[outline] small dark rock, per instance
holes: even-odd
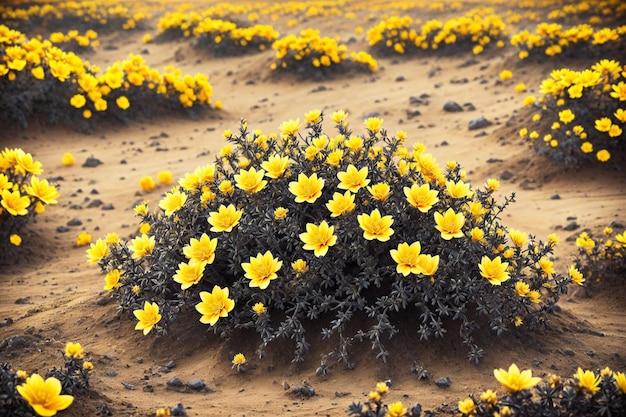
[[[579,228],[580,226],[574,221],[572,222],[563,227],[563,230],[568,231],[573,231]]]
[[[147,385],[142,388],[143,392],[154,392],[154,387],[151,385],[149,384]]]
[[[96,305],[100,306],[104,306],[108,304],[109,300],[108,298],[102,297],[98,297],[96,301]]]
[[[447,377],[443,377],[436,380],[435,383],[439,388],[448,388],[450,385],[451,384],[451,380]]]
[[[92,189],[90,192],[91,195],[98,195],[99,193],[97,189]]]
[[[28,345],[28,341],[23,337],[19,335],[15,335],[10,338],[8,342],[8,347],[13,349],[18,348],[22,348]]]
[[[114,210],[114,205],[111,203],[107,203],[109,204],[105,204],[102,208],[102,210],[108,211],[113,210]]]
[[[507,170],[506,170],[500,174],[500,178],[505,181],[510,179],[514,176],[513,173]]]
[[[15,300],[15,304],[21,304],[19,305],[25,304],[29,304],[30,302],[30,297],[20,297],[22,298],[18,298]]]
[[[467,111],[472,111],[476,110],[476,107],[471,103],[465,103],[464,102],[463,107],[465,107]]]
[[[443,109],[444,111],[449,112],[461,112],[464,110],[463,109],[457,102],[453,101],[449,101],[444,104]]]
[[[87,208],[95,208],[100,207],[103,203],[103,201],[99,199],[94,199],[88,204]]]
[[[199,379],[190,379],[187,385],[192,389],[197,390],[201,390],[205,388],[206,386],[205,382],[203,380]]]
[[[176,367],[176,362],[172,360],[162,366],[170,370]]]
[[[575,356],[575,352],[571,349],[567,348],[565,349],[563,349],[563,354],[567,356]]]
[[[98,159],[93,157],[88,157],[84,163],[83,163],[82,167],[87,167],[91,168],[96,167],[102,164],[102,163],[103,162]]]
[[[403,76],[399,76],[394,80],[397,82],[401,82],[406,81],[406,78]]]
[[[67,226],[80,226],[84,223],[78,218],[74,218],[67,222]]]
[[[126,389],[131,390],[135,390],[135,389],[134,385],[127,383],[123,381],[121,381],[121,383]]]
[[[170,137],[168,133],[166,132],[161,132],[159,136],[159,137],[164,138],[168,138]]]
[[[179,378],[177,377],[175,377],[167,381],[167,386],[172,387],[181,387],[184,385],[183,381]]]
[[[12,318],[5,318],[4,320],[0,321],[0,328],[3,327],[13,324],[13,322],[14,322]]]
[[[553,194],[550,198],[552,200],[560,200],[561,198],[559,194],[557,193]]]
[[[176,406],[171,408],[170,411],[172,416],[186,416],[186,413],[185,409],[181,403],[178,403]]]
[[[496,163],[503,162],[503,160],[498,158],[490,158],[485,162],[490,163]]]
[[[408,119],[412,119],[416,117],[421,115],[421,112],[418,110],[406,110],[406,114]]]
[[[68,227],[64,226],[58,226],[56,229],[57,232],[60,233],[65,233],[70,231],[70,229]]]
[[[468,125],[469,130],[475,130],[484,128],[490,126],[492,123],[483,116],[482,116],[470,121]]]
[[[84,208],[80,205],[76,204],[73,204],[69,206],[69,209],[74,210],[81,210]]]

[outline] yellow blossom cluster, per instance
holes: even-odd
[[[272,48],[275,52],[276,61],[271,64],[271,70],[291,70],[295,69],[308,74],[314,73],[316,69],[344,69],[351,64],[367,71],[376,71],[378,67],[378,62],[365,51],[353,52],[349,55],[347,46],[339,42],[337,38],[322,37],[319,30],[308,28],[301,31],[299,36],[289,35],[277,40],[272,44]]]
[[[577,71],[566,68],[551,71],[550,77],[541,82],[539,92],[544,95],[539,101],[525,99],[525,104],[538,110],[532,117],[533,125],[521,129],[519,134],[538,149],[566,163],[576,163],[586,159],[595,159],[601,162],[607,162],[611,157],[612,150],[624,149],[623,139],[626,120],[626,68],[616,60],[602,59],[589,68]]]
[[[37,24],[41,28],[50,28],[68,26],[63,22],[82,22],[93,28],[97,27],[112,26],[127,30],[136,28],[141,22],[152,17],[152,12],[156,10],[156,4],[147,5],[139,3],[131,3],[118,0],[88,0],[86,1],[68,1],[50,2],[43,4],[35,4],[25,1],[23,5],[8,6],[0,5],[0,20],[14,24],[20,28],[24,22]]]
[[[32,91],[28,98],[39,101],[34,111],[44,114],[48,113],[57,120],[91,119],[93,116],[112,113],[119,117],[127,118],[132,115],[163,111],[168,108],[204,108],[210,106],[213,89],[205,74],[183,75],[180,69],[168,65],[163,73],[147,65],[141,56],[132,54],[125,60],[116,62],[103,71],[83,60],[74,53],[63,51],[47,40],[43,41],[35,38],[28,39],[21,33],[0,24],[0,86],[4,92],[0,99],[4,107],[12,110],[1,116],[11,118],[26,126],[31,106],[25,106],[21,98],[24,91]],[[55,92],[42,96],[36,95],[44,84]]]
[[[98,33],[90,28],[82,36],[78,30],[71,30],[66,33],[60,32],[53,32],[48,38],[54,45],[61,45],[64,50],[81,51],[87,51],[99,46]]]
[[[511,36],[510,44],[519,48],[518,59],[527,59],[531,54],[538,53],[548,57],[559,56],[570,51],[578,57],[583,51],[594,56],[601,56],[609,51],[623,49],[625,43],[626,25],[622,25],[615,28],[605,27],[596,29],[591,25],[586,23],[567,28],[564,28],[562,24],[554,22],[541,22],[536,27],[535,31],[523,30]]]
[[[6,250],[10,245],[19,246],[22,242],[22,238],[19,233],[29,220],[45,211],[47,205],[57,204],[57,200],[60,196],[55,185],[50,184],[48,180],[41,178],[43,171],[42,163],[34,159],[32,155],[18,148],[6,148],[0,152],[0,257],[11,252]]]
[[[617,276],[619,271],[626,267],[626,230],[619,231],[610,226],[605,226],[599,237],[595,237],[591,232],[581,232],[575,241],[578,251],[575,264],[570,271],[570,275],[583,274],[589,278],[591,282],[595,282],[605,278],[609,278]]]
[[[378,23],[367,32],[367,39],[370,45],[381,50],[398,54],[413,53],[418,51],[449,50],[454,47],[456,52],[461,48],[471,48],[472,52],[477,55],[493,45],[504,47],[505,29],[505,24],[500,16],[496,14],[485,14],[478,10],[472,10],[463,16],[444,21],[438,19],[428,20],[422,24],[420,19],[415,21],[411,16],[407,15],[402,16],[394,15]],[[414,23],[422,26],[414,27]]]
[[[240,27],[234,22],[217,19],[207,18],[198,23],[198,24],[193,30],[193,35],[199,39],[198,43],[198,47],[202,47],[206,46],[215,50],[221,54],[227,54],[240,53],[239,51],[255,50],[262,51],[266,49],[279,37],[279,33],[270,25],[259,24],[248,27]]]

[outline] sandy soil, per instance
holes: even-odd
[[[244,334],[225,342],[204,331],[194,316],[186,318],[165,338],[145,337],[134,329],[135,321],[117,317],[115,302],[99,305],[95,302],[102,296],[103,277],[97,269],[86,265],[85,248],[74,248],[74,239],[83,229],[97,238],[112,230],[126,238],[137,229],[132,207],[145,198],[157,203],[166,187],[144,194],[138,184],[140,178],[169,168],[176,178],[211,159],[224,143],[220,132],[236,128],[242,116],[251,127],[274,132],[283,120],[299,117],[313,108],[349,111],[352,128],[359,132],[361,120],[369,113],[379,112],[388,131],[406,130],[410,142],[423,142],[439,161],[458,160],[476,185],[509,171],[513,178],[502,181],[501,194],[517,193],[517,202],[507,211],[505,224],[543,237],[556,231],[563,240],[557,251],[557,264],[563,273],[575,248],[570,238],[580,233],[561,230],[574,219],[584,227],[597,228],[615,221],[624,222],[624,174],[609,168],[563,169],[529,151],[518,135],[522,96],[514,92],[515,83],[525,82],[531,93],[557,62],[518,66],[512,56],[498,53],[479,58],[475,64],[465,65],[471,56],[418,59],[380,58],[381,70],[374,75],[354,74],[320,82],[269,78],[268,65],[273,52],[234,58],[217,58],[195,54],[184,41],[143,46],[140,33],[104,36],[101,45],[116,45],[116,50],[101,48],[87,59],[102,66],[147,47],[146,62],[158,68],[174,63],[186,73],[209,73],[215,98],[224,101],[224,109],[197,121],[174,117],[132,123],[127,127],[112,124],[87,135],[67,128],[32,127],[25,131],[0,132],[1,146],[22,147],[43,163],[47,177],[57,179],[63,197],[27,230],[22,258],[0,269],[0,320],[9,317],[15,322],[0,329],[0,342],[18,334],[24,337],[27,345],[0,349],[0,361],[8,361],[17,369],[42,372],[61,363],[65,341],[81,342],[96,366],[91,381],[94,393],[80,399],[63,416],[95,415],[98,406],[106,403],[116,416],[149,416],[157,408],[183,403],[189,416],[246,416],[267,415],[328,416],[344,415],[351,401],[362,401],[377,381],[389,379],[394,382],[386,401],[402,400],[406,404],[421,403],[425,408],[451,412],[460,398],[497,386],[492,369],[515,363],[540,375],[571,375],[577,367],[626,369],[625,282],[603,283],[589,297],[575,288],[563,299],[548,331],[534,334],[511,334],[498,338],[485,335],[478,339],[486,354],[479,366],[467,362],[465,350],[453,330],[444,340],[421,342],[409,327],[394,339],[390,363],[377,361],[366,344],[354,346],[355,370],[333,367],[328,377],[315,376],[323,343],[315,344],[307,361],[296,366],[289,365],[291,346],[273,346],[264,360],[254,359],[257,336]],[[165,383],[175,375],[185,382],[192,378],[203,378],[209,389],[202,392],[168,390]],[[247,373],[238,374],[230,368],[229,353],[242,351],[252,363]],[[446,114],[441,107],[448,100],[474,104],[475,110]],[[307,380],[318,394],[308,399],[284,389],[286,383],[295,388]],[[468,130],[468,121],[483,115],[495,124],[478,132]],[[422,382],[409,370],[414,363],[425,367],[433,377]],[[55,228],[79,217],[83,225],[59,234]],[[114,205],[113,211],[86,207],[95,198]],[[77,164],[67,168],[60,163],[63,152],[74,153]],[[514,79],[499,83],[498,73],[505,67],[514,71]],[[427,93],[429,105],[412,106],[408,99]],[[94,169],[80,166],[91,155],[104,163]],[[452,382],[448,389],[437,388],[433,380],[448,376]],[[363,50],[366,46],[361,35],[350,48]],[[177,366],[166,373],[161,367],[172,359]],[[420,110],[420,115],[409,119],[407,111]],[[333,26],[319,21],[321,30]],[[121,382],[133,385],[133,390],[125,388]]]

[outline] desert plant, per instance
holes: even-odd
[[[351,345],[358,341],[369,341],[378,358],[387,359],[384,339],[394,336],[406,316],[419,317],[419,324],[414,330],[421,340],[445,336],[452,320],[460,322],[460,334],[474,362],[484,354],[472,337],[479,328],[476,314],[488,317],[488,329],[499,335],[512,327],[525,326],[532,329],[545,326],[550,312],[571,279],[555,272],[550,256],[558,238],[550,235],[545,242],[523,232],[502,226],[499,216],[513,200],[512,195],[497,203],[494,194],[499,182],[491,179],[483,187],[472,189],[458,163],[450,161],[444,170],[420,143],[409,149],[403,145],[407,134],[388,135],[377,116],[366,119],[364,136],[353,135],[343,111],[334,112],[331,118],[338,132],[335,136],[323,133],[323,113],[315,110],[305,114],[304,126],[298,119],[281,123],[279,135],[250,131],[243,120],[238,133],[226,131],[223,136],[231,143],[223,148],[215,161],[185,175],[159,202],[160,211],[151,213],[146,203],[135,208],[142,224],[149,224],[149,231],[123,243],[115,234],[96,240],[87,251],[89,264],[98,264],[106,274],[106,289],[112,290],[124,314],[135,313],[138,329],[163,335],[181,312],[195,309],[215,333],[225,336],[240,328],[255,328],[262,340],[257,353],[262,357],[266,346],[275,339],[291,339],[295,342],[294,361],[301,361],[310,345],[303,322],[320,322],[322,339],[333,339],[337,346],[326,355],[318,372],[325,373],[328,360],[333,357],[349,366]],[[354,328],[354,322],[368,323],[368,328]]]

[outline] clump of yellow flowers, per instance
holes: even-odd
[[[586,277],[590,285],[601,280],[616,278],[621,278],[620,271],[623,271],[626,266],[626,229],[621,225],[615,223],[614,227],[610,226],[603,227],[602,233],[595,235],[589,231],[581,232],[578,236],[575,241],[578,251],[575,264],[571,267],[569,272],[574,280]]]
[[[44,212],[47,206],[57,204],[60,195],[55,184],[50,184],[48,180],[41,177],[44,171],[42,163],[34,159],[32,155],[19,148],[4,148],[0,153],[0,258],[8,258],[13,252],[12,248],[20,246],[24,242],[20,233],[34,217]]]
[[[544,96],[539,100],[525,100],[524,104],[532,109],[531,123],[519,131],[520,136],[524,138],[538,151],[566,164],[578,164],[596,161],[604,163],[610,160],[613,152],[624,152],[624,132],[626,121],[626,69],[618,60],[602,59],[588,68],[578,71],[567,68],[553,70],[549,77],[541,82],[539,92]]]
[[[558,240],[554,235],[542,242],[526,232],[504,227],[498,217],[513,199],[509,197],[499,204],[494,195],[500,184],[495,178],[473,188],[457,161],[449,161],[443,168],[423,145],[405,146],[406,132],[388,133],[381,118],[371,116],[362,122],[360,135],[352,132],[346,111],[333,112],[328,121],[321,110],[311,110],[299,118],[283,121],[275,134],[250,129],[243,120],[237,133],[227,130],[223,136],[228,142],[213,160],[184,175],[159,201],[157,212],[151,212],[146,202],[135,207],[143,231],[127,243],[115,238],[100,238],[87,249],[88,264],[98,264],[107,275],[105,289],[139,320],[136,329],[164,335],[180,310],[197,310],[199,321],[218,334],[228,334],[241,326],[255,328],[261,337],[260,354],[268,343],[279,338],[294,339],[294,361],[302,360],[310,345],[302,322],[321,320],[323,337],[339,334],[339,345],[325,356],[321,369],[332,356],[350,365],[346,344],[362,338],[376,341],[373,346],[380,358],[386,359],[387,352],[381,341],[397,332],[401,323],[392,319],[391,310],[422,317],[418,334],[424,339],[444,336],[444,317],[453,316],[462,323],[471,361],[478,361],[483,353],[473,341],[472,331],[478,328],[467,312],[478,308],[499,333],[521,325],[533,328],[544,326],[555,303],[573,279],[556,272],[550,256]],[[350,334],[344,329],[353,317],[370,317],[371,326]],[[324,122],[334,125],[336,133],[325,133]],[[330,323],[321,319],[332,310]]]
[[[581,415],[598,417],[606,414],[619,415],[626,413],[626,375],[622,372],[615,372],[607,367],[597,372],[580,368],[569,378],[562,378],[556,375],[550,375],[544,383],[541,378],[532,376],[532,369],[520,370],[516,364],[511,364],[508,369],[494,369],[494,376],[506,393],[502,395],[491,389],[485,391],[477,397],[471,396],[458,402],[458,410],[462,416],[490,417],[515,415],[515,410],[523,410],[528,413],[559,416],[572,415]]]

